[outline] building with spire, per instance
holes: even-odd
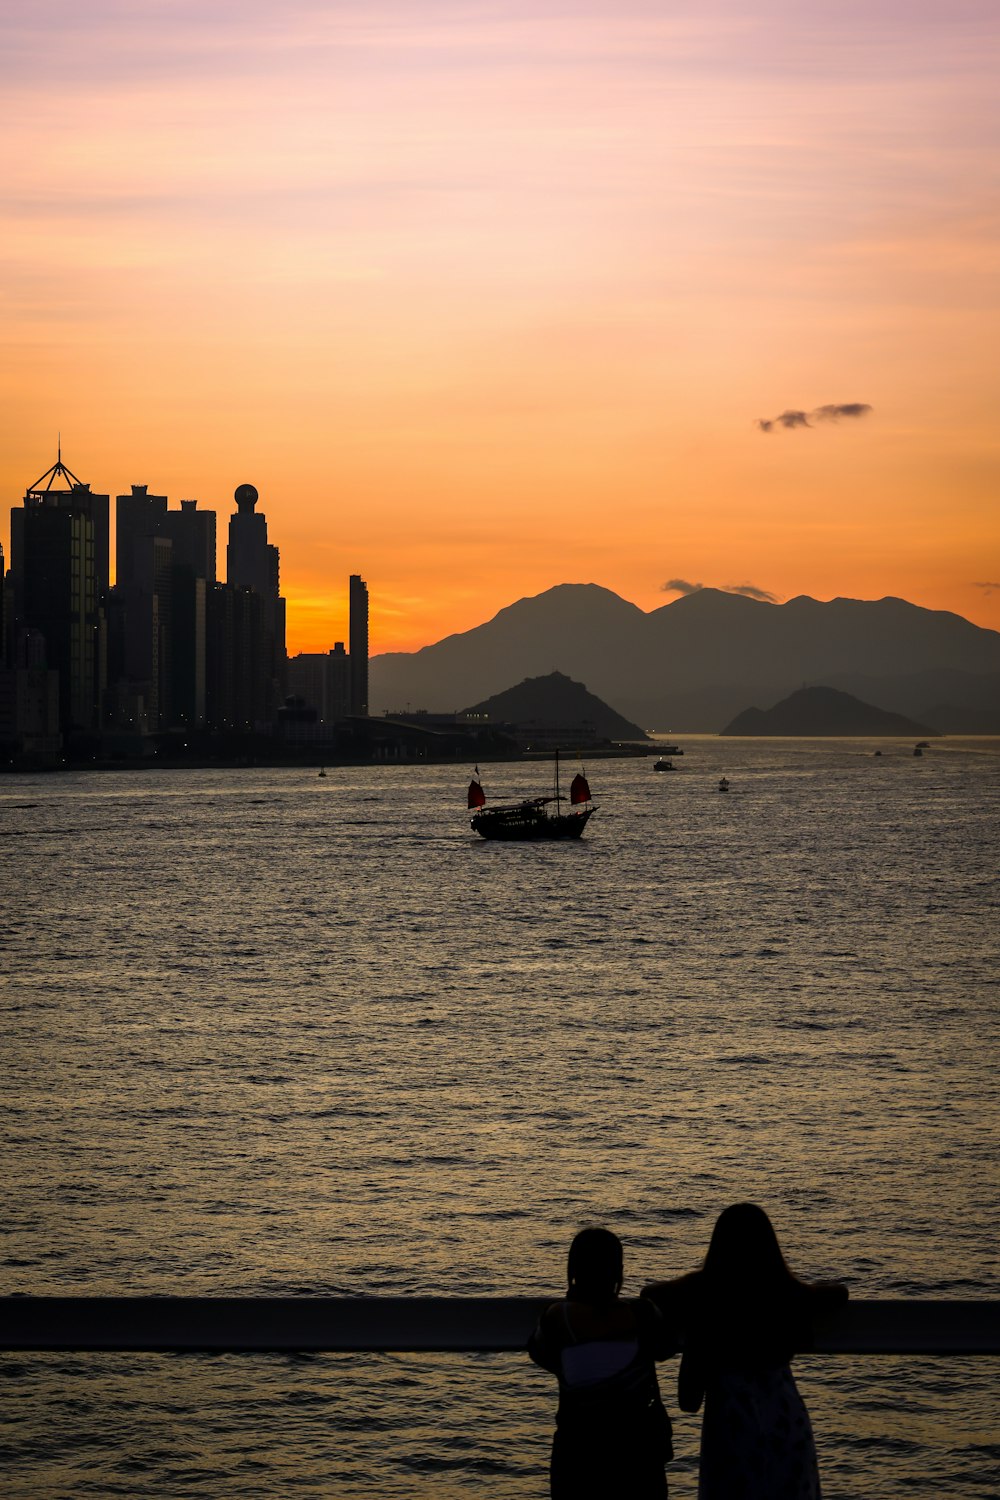
[[[22,506],[11,509],[12,652],[19,659],[26,636],[31,638],[32,660],[59,674],[59,726],[62,733],[99,731],[106,674],[105,606],[109,584],[109,496],[96,494],[62,463],[60,442],[56,463],[26,490]]]

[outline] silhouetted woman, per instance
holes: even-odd
[[[619,1296],[623,1278],[622,1242],[608,1230],[589,1227],[575,1236],[568,1255],[566,1299],[548,1306],[528,1344],[533,1361],[556,1374],[559,1382],[559,1402],[552,1452],[550,1479],[552,1500],[663,1500],[668,1495],[664,1465],[672,1456],[669,1419],[660,1398],[654,1362],[675,1352],[655,1304],[643,1298],[625,1300]]]
[[[698,1500],[818,1500],[820,1489],[815,1447],[809,1417],[790,1371],[792,1353],[812,1346],[814,1322],[845,1304],[848,1294],[844,1285],[801,1282],[787,1267],[768,1215],[754,1204],[736,1204],[724,1210],[716,1223],[702,1270],[677,1281],[648,1286],[644,1292],[685,1329],[678,1392],[680,1408],[695,1413],[704,1401]]]

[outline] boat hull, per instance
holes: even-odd
[[[579,838],[595,808],[589,808],[573,813],[549,816],[529,806],[523,809],[506,809],[481,812],[471,819],[471,828],[485,839],[507,841],[528,841],[574,839]]]

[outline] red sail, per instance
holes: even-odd
[[[468,808],[478,808],[484,806],[486,801],[485,795],[481,786],[477,780],[474,779],[470,781],[468,792]]]
[[[571,784],[570,795],[571,804],[579,804],[591,801],[590,789],[586,778],[579,772],[574,778]]]

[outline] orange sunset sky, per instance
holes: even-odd
[[[480,623],[517,598],[565,581],[602,583],[649,611],[675,597],[671,582],[744,587],[775,598],[896,595],[1000,629],[1000,209],[1000,11],[990,2],[759,0],[10,0],[0,15],[3,344],[0,378],[2,541],[7,548],[10,508],[57,455],[96,490],[118,493],[134,482],[220,511],[220,573],[234,486],[254,482],[281,556],[290,650],[325,649],[346,635],[347,574],[360,571],[372,591],[372,651],[414,648]],[[754,420],[835,403],[868,403],[869,413],[763,432]]]

